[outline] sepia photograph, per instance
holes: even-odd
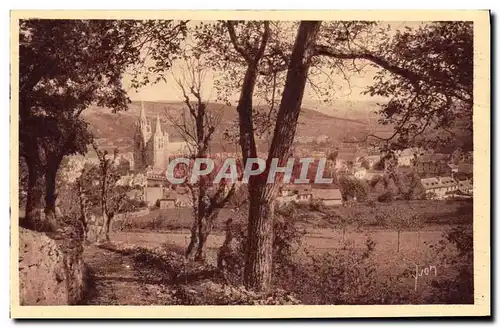
[[[354,317],[433,316],[490,316],[490,15],[489,11],[322,11],[171,11],[111,12],[101,11],[11,11],[11,317],[105,318]]]

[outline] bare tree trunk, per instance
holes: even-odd
[[[253,102],[252,100],[257,76],[257,62],[247,67],[237,108],[239,115],[239,123],[240,131],[239,142],[241,147],[243,158],[243,163],[245,163],[248,158],[256,157],[257,154],[254,133],[252,112]]]
[[[205,226],[199,234],[199,239],[197,249],[195,256],[195,261],[200,261],[200,262],[204,260],[204,252],[203,252],[206,241],[210,232]]]
[[[111,223],[114,216],[114,213],[110,213],[109,215],[107,214],[106,213],[104,217],[103,232],[103,237],[105,241],[110,241],[109,235]]]
[[[199,240],[196,254],[195,255],[195,260],[198,261],[203,261],[204,259],[204,249],[207,239],[211,232],[213,228],[213,223],[214,219],[218,216],[219,211],[217,209],[215,212],[211,213],[209,217],[204,220],[204,224],[201,231],[199,235]]]
[[[37,168],[37,165],[30,159],[25,159],[28,167],[28,177],[27,196],[25,212],[25,216],[24,220],[23,225],[32,229],[36,229],[37,222],[42,222],[44,219],[42,210],[43,204],[42,206],[43,188],[42,190],[43,181],[42,176]]]
[[[186,258],[190,258],[192,254],[198,243],[198,219],[199,218],[195,217],[195,220],[191,228],[191,231],[190,242],[186,250],[185,255]]]
[[[272,253],[273,233],[274,211],[274,202],[270,199],[264,196],[266,185],[262,184],[250,192],[250,202],[248,232],[247,245],[245,245],[247,252],[244,275],[244,281],[247,288],[253,289],[259,291],[265,291],[271,286],[272,280]]]
[[[44,209],[46,221],[51,231],[55,231],[57,229],[56,206],[56,183],[57,169],[58,171],[60,161],[48,163],[45,172],[45,209]]]
[[[86,201],[85,196],[83,192],[80,180],[77,180],[77,190],[79,202],[80,212],[80,219],[83,229],[84,234],[83,239],[84,241],[87,240],[88,230],[88,223],[87,214]]]
[[[290,155],[291,146],[293,142],[309,68],[314,46],[321,22],[317,21],[300,22],[300,24],[292,53],[282,98],[277,118],[273,139],[268,157],[268,167],[272,158],[280,158],[279,166],[283,166]],[[250,201],[247,251],[244,280],[246,287],[259,291],[266,291],[271,287],[272,271],[272,251],[274,208],[274,201],[277,188],[276,183],[266,184],[266,177],[261,176],[250,179],[249,189]]]

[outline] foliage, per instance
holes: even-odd
[[[105,207],[105,214],[109,216],[114,216],[115,214],[135,211],[146,206],[145,202],[129,197],[128,193],[136,188],[142,188],[143,182],[143,175],[133,175],[129,170],[129,165],[124,165],[124,161],[117,161],[118,157],[110,158],[106,154],[98,164],[90,162],[83,158],[74,157],[64,161],[63,165],[58,175],[58,190],[66,196],[58,200],[58,208],[62,214],[79,218],[86,225],[93,224],[89,221],[91,216],[101,217]],[[103,165],[106,165],[104,172]],[[100,155],[104,155],[103,151]]]
[[[472,226],[468,225],[460,225],[454,227],[444,234],[444,237],[435,249],[436,256],[442,261],[443,265],[447,265],[455,268],[455,276],[442,280],[433,281],[432,287],[436,290],[429,298],[429,301],[435,302],[437,300],[442,303],[449,304],[470,304],[474,303],[474,262],[473,257],[474,253],[473,244],[473,233]],[[445,251],[449,243],[456,247],[456,254],[451,255]]]
[[[20,155],[25,158],[28,167],[27,214],[27,221],[40,217],[39,209],[42,205],[41,197],[45,194],[45,213],[48,221],[55,221],[56,181],[57,172],[64,157],[73,154],[85,154],[92,139],[87,123],[79,116],[90,104],[111,108],[115,111],[127,109],[129,99],[122,83],[123,76],[127,68],[135,65],[142,66],[145,60],[142,56],[143,47],[147,44],[162,47],[153,49],[152,54],[168,52],[174,54],[180,50],[180,41],[183,37],[182,28],[176,28],[172,21],[93,20],[64,20],[30,19],[19,21],[19,73]],[[153,32],[159,38],[155,42],[143,36],[144,31]]]
[[[371,169],[370,168],[370,165],[368,161],[366,159],[362,159],[360,165],[362,167],[367,170]]]
[[[203,281],[185,287],[181,285],[175,295],[179,300],[179,304],[186,305],[274,305],[297,305],[302,303],[291,293],[282,289],[274,289],[268,292],[262,293],[258,293],[248,290],[242,286],[227,284],[211,281]]]
[[[355,198],[357,200],[362,201],[366,199],[368,191],[367,185],[363,182],[357,179],[352,178],[345,176],[340,176],[338,180],[343,200],[347,200]]]
[[[382,175],[374,177],[370,182],[370,193],[374,195],[379,202],[390,202],[395,199],[410,200],[420,199],[424,196],[425,191],[421,183],[420,177],[415,172],[401,173],[396,170],[393,170]]]
[[[311,263],[306,262],[298,264],[293,274],[277,282],[281,288],[285,288],[295,293],[304,304],[340,304],[402,304],[407,303],[409,297],[398,288],[397,276],[384,281],[378,276],[377,265],[371,258],[376,245],[373,240],[368,239],[363,250],[357,250],[351,247],[341,251],[337,250],[319,255],[312,255]]]
[[[403,147],[418,143],[434,146],[449,142],[471,150],[472,134],[473,73],[473,29],[472,22],[433,22],[414,28],[406,27],[404,31],[399,31],[392,37],[385,36],[386,40],[377,47],[383,53],[387,62],[399,69],[381,70],[375,77],[375,83],[366,90],[366,94],[390,97],[389,102],[381,106],[381,124],[395,124],[395,139],[391,147]],[[438,131],[427,138],[422,136],[423,132],[432,128]]]

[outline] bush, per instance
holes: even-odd
[[[315,211],[320,212],[324,210],[324,208],[323,203],[319,200],[311,200],[309,204],[309,210],[311,211]]]
[[[403,304],[408,302],[408,297],[398,290],[398,277],[388,277],[384,280],[380,278],[376,270],[377,264],[370,258],[375,248],[375,243],[369,238],[364,249],[360,251],[350,247],[343,251],[339,251],[313,256],[310,264],[296,264],[292,274],[281,277],[277,282],[279,287],[290,291],[297,295],[303,304],[316,304],[320,305],[333,304]]]
[[[190,286],[178,286],[180,287],[175,294],[175,298],[179,299],[179,304],[188,305],[296,305],[301,303],[292,293],[278,289],[273,290],[267,293],[257,293],[247,290],[242,286],[236,286],[205,280]]]
[[[435,249],[437,256],[441,260],[443,264],[456,268],[456,275],[453,277],[448,277],[443,280],[436,280],[432,282],[432,286],[435,290],[429,298],[429,302],[448,304],[473,304],[474,300],[473,243],[473,231],[471,226],[457,226],[445,233],[444,239],[440,241],[439,246]],[[451,254],[446,251],[448,244],[453,244],[456,249],[456,254]]]
[[[386,192],[379,196],[378,197],[378,201],[381,202],[391,202],[394,198],[394,197],[391,191],[386,191]]]
[[[139,210],[147,207],[147,203],[145,201],[133,199],[126,198],[121,206],[119,213],[124,213],[137,211]]]
[[[368,185],[362,181],[344,176],[339,179],[340,190],[342,195],[343,200],[346,201],[350,199],[355,199],[359,201],[363,201],[366,200],[368,193]]]

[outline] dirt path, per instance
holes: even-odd
[[[89,270],[89,287],[86,304],[91,305],[160,305],[173,304],[174,300],[172,296],[172,288],[168,283],[168,277],[157,269],[146,264],[135,261],[131,256],[97,247],[98,246],[88,246],[84,252],[84,260]]]

